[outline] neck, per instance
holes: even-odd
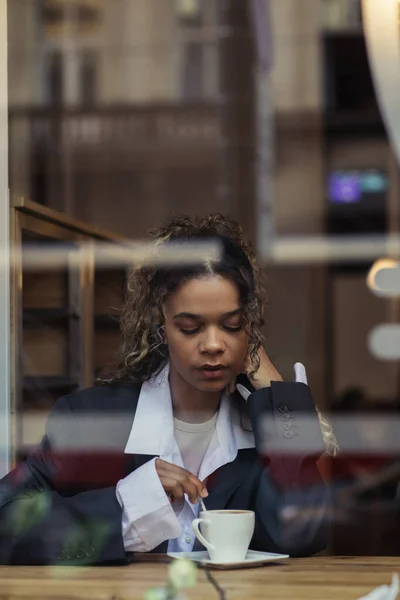
[[[207,392],[199,390],[188,383],[181,376],[171,365],[169,377],[169,381],[173,411],[174,417],[186,423],[203,423],[211,419],[218,409],[222,394],[221,392]]]

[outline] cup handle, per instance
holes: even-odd
[[[215,548],[211,543],[206,540],[200,531],[199,527],[200,523],[205,522],[206,522],[206,519],[197,518],[192,521],[192,526],[194,533],[197,538],[207,549],[212,551],[216,549]]]

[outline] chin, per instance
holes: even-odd
[[[199,383],[198,384],[194,386],[201,391],[206,392],[221,392],[227,387],[228,383],[224,381],[220,380],[218,381],[207,381]]]

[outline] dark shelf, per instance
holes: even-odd
[[[23,309],[23,324],[27,327],[39,327],[44,324],[58,324],[67,322],[69,318],[78,318],[78,314],[71,312],[64,308],[40,308],[36,309]]]
[[[386,136],[386,133],[383,121],[378,111],[370,110],[372,111],[358,111],[340,112],[326,111],[324,117],[324,125],[327,136],[337,136],[356,135],[362,137],[367,137],[373,135]]]
[[[122,280],[126,277],[128,269],[127,267],[115,265],[111,266],[107,266],[107,265],[103,267],[99,265],[96,265],[96,275],[100,274],[104,276],[108,276],[114,279],[122,278],[120,279]]]
[[[55,390],[76,388],[79,387],[78,381],[75,378],[67,376],[31,376],[27,377],[24,377],[23,384],[23,389],[28,391],[32,391],[44,389],[51,389]]]
[[[95,320],[95,326],[97,327],[115,329],[119,329],[120,325],[120,321],[118,316],[116,315],[110,315],[104,314],[102,315],[95,315],[94,322]]]
[[[364,37],[364,31],[362,26],[356,26],[354,27],[346,27],[339,29],[326,29],[322,31],[322,38],[327,39],[347,38],[351,37],[356,38]]]
[[[345,276],[354,277],[354,275],[363,275],[366,277],[374,261],[369,261],[361,259],[360,260],[345,264],[341,263],[337,263],[333,262],[328,265],[328,270],[329,274],[334,275],[338,275]]]

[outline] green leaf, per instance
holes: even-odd
[[[25,534],[32,528],[39,524],[50,510],[51,504],[51,496],[45,492],[40,492],[28,497],[19,499],[15,502],[11,516],[11,522],[13,533],[17,535],[17,536]]]

